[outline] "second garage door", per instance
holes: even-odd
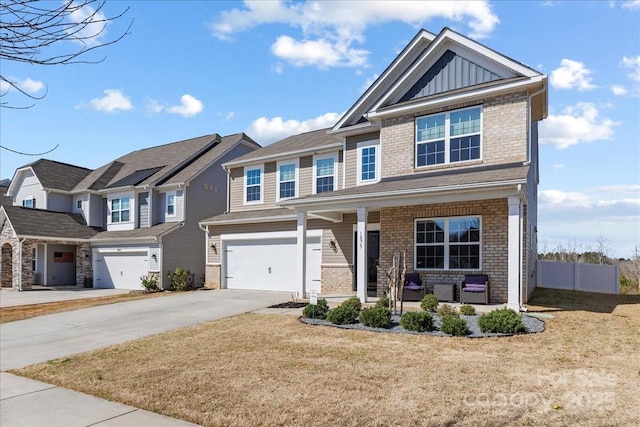
[[[282,239],[252,240],[232,240],[225,243],[226,271],[225,278],[228,289],[235,289],[265,290],[295,292],[300,288],[296,281],[296,238],[283,238]],[[314,289],[320,293],[321,259],[321,237],[307,237],[307,291]]]

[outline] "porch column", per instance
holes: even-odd
[[[522,210],[520,199],[518,196],[510,196],[508,199],[508,255],[507,259],[508,271],[508,287],[507,308],[520,312],[521,273],[520,271],[521,259],[521,249],[520,245],[521,239],[521,230],[520,226],[521,222]]]
[[[307,216],[307,212],[297,212],[297,230],[296,267],[296,276],[297,292],[301,298],[305,298],[306,288],[306,252]]]
[[[357,237],[356,245],[357,269],[356,283],[357,287],[357,295],[363,303],[367,301],[367,208],[357,208]]]

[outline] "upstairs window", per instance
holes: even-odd
[[[451,218],[422,219],[416,220],[415,229],[415,269],[432,270],[479,270],[481,266],[481,222],[480,217],[455,217]]]
[[[333,155],[326,157],[319,157],[315,159],[314,172],[314,193],[320,193],[334,190],[335,182],[336,157]]]
[[[174,216],[176,215],[175,210],[175,205],[176,193],[174,192],[168,192],[166,195],[166,215],[169,216]]]
[[[297,161],[278,162],[278,200],[296,197],[296,186],[298,169],[298,165]]]
[[[460,162],[469,160],[480,159],[481,151],[481,134],[482,112],[481,106],[416,118],[416,167]]]
[[[380,158],[379,151],[380,147],[378,139],[371,141],[366,141],[358,143],[357,148],[357,185],[378,182],[380,179]]]
[[[111,222],[114,223],[130,222],[130,198],[120,198],[118,199],[112,199],[110,204],[111,212]]]
[[[34,196],[28,195],[30,196],[26,196],[22,204],[25,207],[32,208],[36,208],[36,200]]]
[[[82,209],[83,201],[80,199],[76,201],[76,211],[82,211]]]
[[[258,203],[262,201],[262,183],[263,167],[246,169],[245,170],[245,203]]]

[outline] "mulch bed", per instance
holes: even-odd
[[[290,302],[286,302],[273,305],[269,306],[269,308],[304,308],[305,306],[309,304],[305,302],[298,302],[288,301]]]

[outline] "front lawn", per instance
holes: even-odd
[[[636,402],[640,391],[640,297],[623,296],[607,297],[604,310],[592,301],[600,295],[585,294],[563,305],[561,291],[538,290],[528,309],[550,313],[544,333],[476,339],[393,334],[319,327],[302,323],[295,316],[248,314],[216,321],[13,371],[14,373],[207,426],[287,425],[348,426],[377,425],[446,425],[465,426],[488,425],[640,425],[640,408]]]

